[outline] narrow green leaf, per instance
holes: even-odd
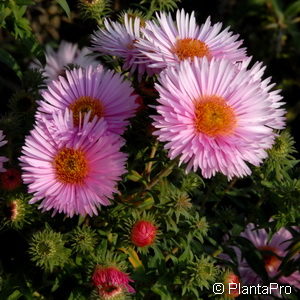
[[[15,290],[7,299],[8,300],[15,300],[19,299],[22,295],[22,294],[19,290]]]
[[[296,16],[296,15],[300,13],[300,1],[296,1],[296,2],[290,4],[286,9],[284,13],[287,18],[292,18]]]
[[[35,4],[34,3],[34,1],[32,0],[15,0],[17,5],[22,6],[23,5],[27,5],[27,6]]]
[[[62,8],[68,17],[69,19],[70,17],[70,9],[68,4],[66,0],[57,0],[57,2]]]
[[[278,19],[281,24],[285,23],[284,22],[284,15],[282,9],[282,4],[280,0],[270,0],[270,1],[272,4],[274,11],[277,16]]]
[[[137,182],[143,179],[143,178],[137,171],[133,170],[131,170],[129,174],[127,176],[128,179],[132,181]]]
[[[168,290],[166,286],[158,284],[155,284],[151,289],[152,291],[160,296],[161,296],[161,300],[172,300],[172,298],[169,291]]]
[[[21,79],[22,77],[22,73],[20,67],[17,62],[12,55],[7,52],[6,50],[2,49],[0,49],[0,62],[4,63],[6,65],[11,68],[11,69],[15,71],[16,75]]]
[[[0,28],[4,26],[5,25],[5,21],[6,17],[7,17],[11,14],[11,10],[9,8],[5,7],[2,5],[0,5]]]

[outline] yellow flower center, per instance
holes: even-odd
[[[210,52],[208,46],[203,42],[202,41],[189,38],[184,38],[186,39],[179,39],[177,40],[174,48],[174,52],[178,57],[181,61],[182,60],[189,58],[200,57],[204,57],[204,56],[208,57],[210,56]]]
[[[211,96],[204,96],[200,98],[195,100],[195,127],[197,131],[213,137],[218,136],[222,136],[230,134],[234,129],[236,124],[236,120],[234,112],[232,108],[228,105],[224,99],[218,96],[213,95]]]
[[[91,113],[90,118],[90,122],[96,115],[100,118],[104,116],[104,108],[103,104],[99,100],[89,96],[82,96],[69,105],[69,107],[72,111],[73,112],[73,116],[74,124],[78,126],[79,125],[80,117],[80,113],[82,118],[83,117],[85,113],[89,112],[90,111]]]
[[[74,184],[84,183],[83,182],[87,175],[88,171],[88,166],[86,158],[82,150],[70,148],[62,148],[56,155],[53,163],[58,180],[63,183]]]

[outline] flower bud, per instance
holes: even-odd
[[[232,272],[228,272],[224,277],[225,291],[227,296],[231,298],[235,298],[239,296],[239,289],[238,285],[240,284],[240,281],[238,276]]]
[[[70,253],[70,250],[64,247],[64,242],[62,234],[58,232],[54,232],[50,227],[46,226],[47,228],[42,231],[36,232],[32,237],[30,244],[29,252],[31,256],[31,260],[35,262],[36,265],[42,268],[47,272],[52,272],[55,267],[63,267],[68,261]]]
[[[92,276],[93,285],[97,287],[100,299],[108,299],[112,300],[119,299],[123,299],[124,294],[129,293],[133,293],[136,291],[128,284],[133,281],[128,275],[120,270],[114,266],[103,266],[97,265]]]
[[[149,221],[141,220],[135,223],[132,228],[131,233],[131,240],[133,244],[139,247],[143,247],[148,246],[153,244],[156,237],[157,231],[157,229],[153,223]]]
[[[88,19],[95,19],[97,20],[106,15],[109,11],[109,1],[107,0],[79,0],[79,6],[80,12],[83,18]]]

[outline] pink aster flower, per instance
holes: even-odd
[[[292,235],[286,228],[282,228],[272,236],[271,240],[269,240],[269,236],[265,229],[256,229],[254,224],[250,222],[247,226],[245,231],[241,233],[241,236],[251,241],[256,248],[261,251],[264,261],[266,271],[271,279],[275,277],[280,274],[279,268],[281,264],[282,259],[286,256],[287,252],[287,248],[291,245]],[[234,247],[236,253],[238,258],[239,264],[238,268],[243,281],[246,284],[253,284],[261,282],[261,278],[250,267],[244,258],[242,257],[241,252],[237,247]],[[299,271],[296,271],[291,274],[287,276],[282,275],[276,280],[279,282],[285,284],[291,285],[299,289],[300,289],[300,275]]]
[[[139,105],[135,103],[136,96],[133,95],[133,90],[129,82],[124,80],[120,75],[110,70],[106,71],[97,68],[89,67],[85,69],[80,68],[69,71],[66,71],[66,78],[62,77],[50,84],[47,89],[42,91],[43,100],[39,102],[37,118],[39,119],[42,114],[46,114],[48,119],[52,119],[52,113],[58,110],[64,110],[68,107],[73,113],[75,126],[79,124],[79,115],[91,111],[90,117],[104,118],[108,125],[108,130],[113,133],[122,134],[129,123],[128,119],[135,115],[135,112]]]
[[[70,43],[65,41],[62,41],[59,46],[57,51],[55,52],[51,46],[47,45],[45,54],[46,58],[46,64],[44,68],[39,61],[35,61],[31,66],[32,68],[36,68],[41,70],[46,78],[47,83],[57,79],[59,75],[64,75],[66,69],[68,65],[72,65],[81,67],[85,68],[91,65],[96,66],[99,64],[95,59],[95,58],[90,55],[92,52],[86,48],[79,49],[77,44]]]
[[[238,40],[239,35],[234,35],[227,28],[221,32],[222,23],[211,24],[210,17],[206,21],[200,28],[196,23],[194,12],[190,15],[183,10],[177,10],[176,17],[176,22],[174,22],[170,14],[161,13],[157,15],[157,21],[147,21],[145,27],[142,31],[145,37],[137,42],[139,50],[147,56],[152,62],[150,67],[163,68],[176,65],[180,61],[197,57],[218,58],[225,58],[234,63],[246,59],[245,48],[239,48],[242,42]]]
[[[269,100],[271,101],[271,113],[272,117],[267,125],[273,128],[278,129],[283,129],[285,126],[285,118],[286,110],[280,107],[285,103],[281,101],[284,98],[279,94],[281,90],[272,90],[276,83],[271,83],[271,76],[263,80],[263,76],[266,68],[262,62],[256,62],[249,70],[251,77],[251,79],[254,83],[255,81],[260,83],[262,89],[267,92],[269,96]],[[238,64],[238,68],[245,70],[249,67],[252,57],[250,57]]]
[[[267,155],[266,150],[272,147],[276,135],[273,131],[271,126],[274,115],[274,105],[267,91],[261,87],[261,81],[252,81],[250,71],[240,70],[228,60],[202,59],[196,58],[192,64],[188,61],[181,62],[178,66],[164,70],[160,76],[160,84],[155,85],[160,95],[159,104],[156,108],[159,115],[153,117],[156,130],[153,134],[158,136],[159,141],[166,142],[165,148],[169,150],[169,157],[173,159],[180,156],[180,163],[187,163],[187,171],[200,169],[204,177],[209,178],[217,172],[223,173],[230,179],[234,176],[242,177],[251,173],[248,163],[258,166]]]
[[[0,172],[3,172],[7,170],[4,168],[3,167],[3,163],[9,160],[6,157],[0,156]],[[0,147],[6,144],[7,142],[8,141],[4,140],[5,136],[6,135],[4,135],[2,130],[0,130]]]
[[[43,117],[26,138],[20,159],[23,172],[23,182],[28,185],[28,191],[34,195],[29,203],[35,203],[42,200],[39,207],[46,211],[54,209],[54,213],[62,212],[71,217],[75,214],[86,215],[97,215],[97,207],[109,205],[114,192],[117,192],[116,185],[122,174],[126,171],[124,166],[127,156],[119,150],[124,143],[118,135],[107,135],[107,127],[104,120],[95,118],[90,121],[90,113],[85,115],[79,127],[74,125],[72,113],[67,110],[63,112],[54,113],[52,122]]]
[[[92,282],[98,289],[101,299],[111,299],[116,296],[125,292],[129,293],[133,293],[136,291],[130,286],[130,282],[134,281],[125,273],[120,270],[114,266],[97,266],[92,276]]]
[[[141,21],[139,17],[130,18],[126,12],[124,15],[124,24],[117,22],[110,21],[106,18],[104,22],[105,29],[99,28],[92,36],[92,50],[105,54],[121,57],[124,61],[124,69],[130,69],[131,73],[137,70],[139,74],[144,74],[146,71],[149,75],[153,75],[157,70],[148,67],[147,57],[140,53],[137,47],[137,42],[142,38],[141,31]]]

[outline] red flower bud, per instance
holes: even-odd
[[[152,222],[143,220],[140,220],[133,225],[131,232],[131,240],[133,244],[139,247],[143,247],[151,245],[154,241],[156,236],[157,230],[155,226],[154,226]]]
[[[229,272],[225,277],[224,284],[225,282],[225,291],[227,296],[231,298],[235,298],[239,296],[239,287],[240,281],[238,276],[232,272]]]

